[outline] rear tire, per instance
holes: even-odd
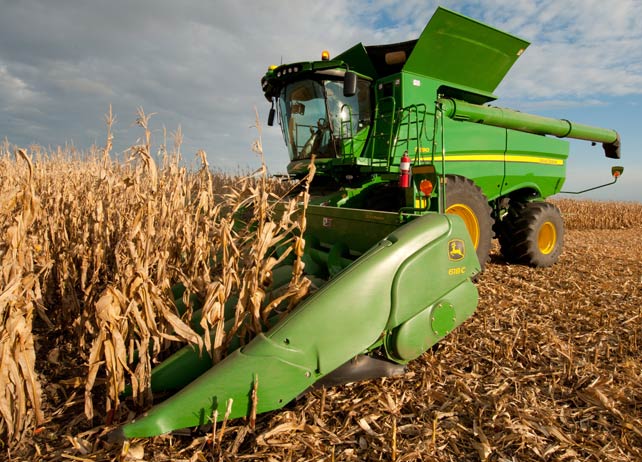
[[[514,263],[521,263],[536,267],[549,267],[557,262],[562,251],[563,246],[564,228],[563,220],[558,208],[554,205],[546,202],[511,203],[508,213],[501,222],[498,235],[502,254],[507,261]]]
[[[488,260],[493,236],[493,220],[490,215],[492,211],[487,199],[480,188],[469,179],[459,176],[447,175],[446,180],[446,208],[445,213],[457,215],[462,218],[470,235],[483,271]]]

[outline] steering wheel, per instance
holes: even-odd
[[[317,129],[320,130],[325,130],[329,129],[329,124],[326,120],[325,118],[319,118],[317,121]]]
[[[310,126],[310,130],[311,136],[306,142],[301,150],[299,158],[308,158],[312,154],[317,152],[321,144],[323,137],[323,132],[329,129],[329,124],[324,117],[317,120],[317,124],[316,129],[314,126]]]

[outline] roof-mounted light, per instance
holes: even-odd
[[[329,51],[325,50],[323,50],[321,54],[321,57],[322,61],[328,61],[330,59],[330,55]]]

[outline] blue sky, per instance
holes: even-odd
[[[583,196],[602,199],[642,201],[642,0],[496,0],[474,1],[379,0],[273,1],[174,1],[164,0],[89,2],[82,0],[0,0],[0,137],[22,146],[34,143],[51,146],[73,142],[80,149],[105,142],[104,115],[111,104],[117,117],[115,148],[122,151],[142,134],[133,124],[137,106],[155,114],[150,122],[157,142],[162,140],[163,127],[171,134],[180,124],[184,136],[183,155],[188,164],[195,161],[197,149],[205,149],[211,166],[225,170],[248,169],[259,165],[251,146],[258,133],[254,125],[254,107],[265,122],[269,108],[260,91],[259,80],[269,64],[318,59],[323,48],[335,55],[357,43],[372,44],[390,43],[417,38],[439,4],[526,39],[532,43],[496,91],[500,99],[494,104],[537,114],[617,129],[622,136],[622,159],[618,163],[604,157],[601,149],[584,142],[572,142],[565,189],[578,190],[609,181],[611,164],[620,163],[626,171],[617,185]],[[263,140],[266,162],[273,173],[283,172],[288,158],[278,127],[263,127]]]

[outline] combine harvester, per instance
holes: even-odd
[[[505,260],[541,267],[553,265],[560,255],[564,230],[559,210],[544,199],[561,191],[570,143],[559,138],[573,138],[602,143],[607,158],[620,158],[620,138],[615,131],[493,107],[485,104],[495,99],[493,91],[528,45],[526,41],[439,7],[418,40],[384,46],[357,45],[331,60],[325,51],[321,61],[292,63],[270,68],[262,80],[263,93],[272,104],[268,125],[278,118],[290,156],[288,173],[297,179],[306,175],[313,155],[316,168],[307,215],[305,271],[321,288],[279,322],[213,367],[206,353],[201,357],[193,347],[186,347],[152,371],[152,391],[179,390],[176,394],[115,432],[119,438],[146,437],[207,423],[216,409],[221,420],[231,402],[230,419],[249,415],[254,404],[256,413],[279,409],[310,388],[401,374],[405,364],[416,358],[471,316],[477,307],[478,293],[473,281],[488,259],[492,237],[497,234]],[[290,266],[275,270],[273,287],[288,283]],[[622,167],[612,168],[616,181]],[[256,382],[257,400],[250,398]]]

